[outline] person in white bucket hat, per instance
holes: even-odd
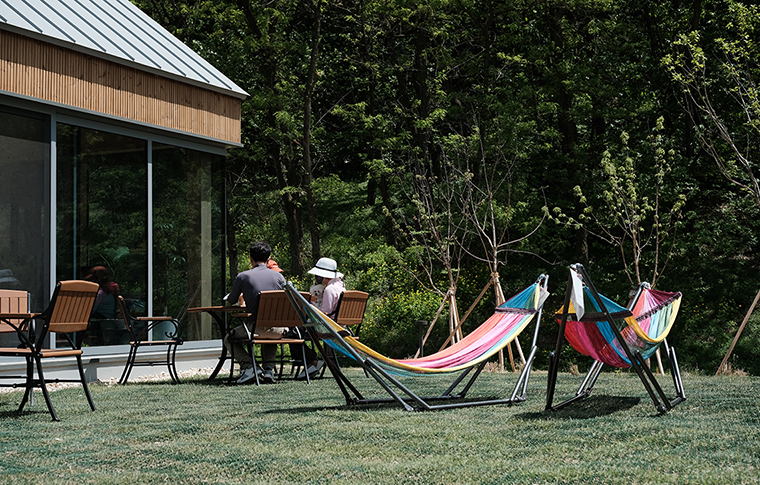
[[[318,260],[316,264],[308,273],[315,275],[316,283],[324,285],[322,299],[322,303],[319,309],[326,315],[334,319],[337,307],[341,294],[346,290],[342,279],[344,275],[337,270],[337,264],[335,260],[323,257]]]
[[[328,258],[323,257],[318,260],[316,264],[312,269],[308,271],[309,274],[313,274],[319,277],[330,279],[342,278],[344,275],[337,271],[337,264],[335,260]]]
[[[323,257],[319,259],[314,267],[307,272],[314,275],[317,285],[324,285],[321,304],[318,307],[322,312],[332,318],[335,318],[335,313],[341,294],[346,290],[342,279],[344,275],[337,270],[337,264],[335,260]],[[310,376],[315,374],[321,369],[324,364],[324,360],[318,360],[312,361],[311,365],[299,374],[298,379],[305,379],[307,372]]]

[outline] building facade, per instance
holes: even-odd
[[[240,111],[245,92],[126,0],[11,0],[0,3],[0,288],[21,289],[31,292],[32,312],[44,310],[57,280],[80,279],[105,271],[136,315],[172,315],[182,318],[184,337],[191,342],[218,339],[209,317],[186,313],[187,307],[219,304],[226,291],[224,159],[228,148],[240,146]],[[98,347],[125,344],[126,332],[107,304],[83,338],[86,346]]]

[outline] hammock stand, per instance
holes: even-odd
[[[620,368],[632,367],[642,382],[659,413],[665,413],[686,399],[675,349],[669,346],[665,338],[670,330],[680,305],[681,293],[654,292],[646,282],[641,284],[629,308],[621,307],[598,293],[582,264],[571,265],[564,305],[557,315],[560,325],[555,351],[550,356],[546,411],[555,411],[590,395],[604,364]],[[595,359],[574,397],[555,405],[553,403],[562,347],[566,339],[576,350]],[[675,399],[668,398],[645,361],[659,349],[664,344],[675,389]],[[578,319],[573,298],[574,285],[583,285],[583,293],[594,309]],[[657,319],[657,325],[651,324],[656,335],[650,336],[639,326],[639,322],[653,322]],[[659,305],[653,306],[646,294],[656,294],[664,299]],[[578,337],[587,331],[588,339]]]
[[[350,358],[364,370],[365,375],[372,378],[389,394],[391,398],[365,398],[353,383],[331,359],[324,360],[349,405],[396,403],[406,411],[446,409],[501,404],[516,404],[526,400],[528,383],[532,364],[537,350],[536,344],[543,304],[548,294],[547,288],[548,276],[541,275],[536,282],[497,308],[493,316],[454,345],[431,355],[412,359],[391,359],[376,352],[353,337],[348,332],[307,302],[291,284],[287,284],[285,290],[301,317],[317,348],[324,358],[326,345],[342,355]],[[463,400],[489,359],[511,342],[534,318],[536,320],[532,349],[509,399]],[[454,374],[454,381],[442,394],[434,396],[421,396],[399,380],[398,377],[439,375]],[[454,400],[459,402],[435,403]]]

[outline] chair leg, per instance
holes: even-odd
[[[176,353],[179,343],[175,342],[169,345],[169,349],[167,351],[167,364],[169,371],[170,376],[173,382],[179,384],[180,381],[176,367]]]
[[[55,412],[51,401],[50,396],[45,383],[41,361],[41,359],[38,355],[35,360],[37,367],[37,371],[39,379],[39,385],[41,389],[53,421],[60,421]]]
[[[325,346],[326,354],[325,359],[330,358],[339,370],[340,366],[337,354],[333,348],[329,346]],[[326,370],[327,365],[322,368],[319,378],[323,378]],[[366,370],[365,373],[366,376]]]
[[[304,371],[306,375],[307,384],[311,384],[311,379],[308,372],[308,368],[306,360],[305,346],[306,344],[305,343],[301,345],[301,350],[302,356],[301,356],[304,368]]]
[[[136,343],[130,343],[130,349],[123,373],[118,382],[124,386],[127,382],[130,374],[134,365],[135,359],[136,359],[137,347]]]
[[[228,380],[228,384],[232,384],[234,379],[235,354],[234,351],[234,335],[231,329],[228,334],[229,340],[230,345],[228,351],[230,359],[230,370]],[[223,341],[223,347],[227,348]]]
[[[92,411],[96,409],[86,380],[82,362],[81,355],[77,355],[76,358],[81,382],[87,399]]]
[[[34,361],[31,357],[27,357],[27,369],[26,386],[24,395],[19,406],[18,411],[21,411],[27,402],[28,400],[31,407],[33,404],[33,398],[34,376]]]

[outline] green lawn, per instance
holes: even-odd
[[[347,408],[336,384],[328,379],[307,383],[287,381],[267,386],[230,386],[199,377],[179,385],[160,383],[91,386],[98,410],[90,412],[80,388],[63,389],[51,395],[61,422],[51,422],[40,394],[31,411],[15,414],[20,392],[0,393],[0,473],[3,483],[87,483],[110,484],[157,483],[490,484],[522,483],[705,484],[760,483],[760,436],[758,400],[760,377],[715,377],[683,375],[688,400],[666,415],[658,416],[636,375],[625,373],[604,373],[590,398],[553,414],[544,413],[546,373],[533,373],[528,402],[515,406],[492,406],[429,412],[405,412],[394,406]],[[509,396],[516,374],[484,373],[469,395],[501,397]],[[573,393],[581,377],[561,374],[558,389],[559,397]],[[348,371],[363,390],[375,387],[359,370]],[[667,390],[673,388],[669,378],[662,378]]]

